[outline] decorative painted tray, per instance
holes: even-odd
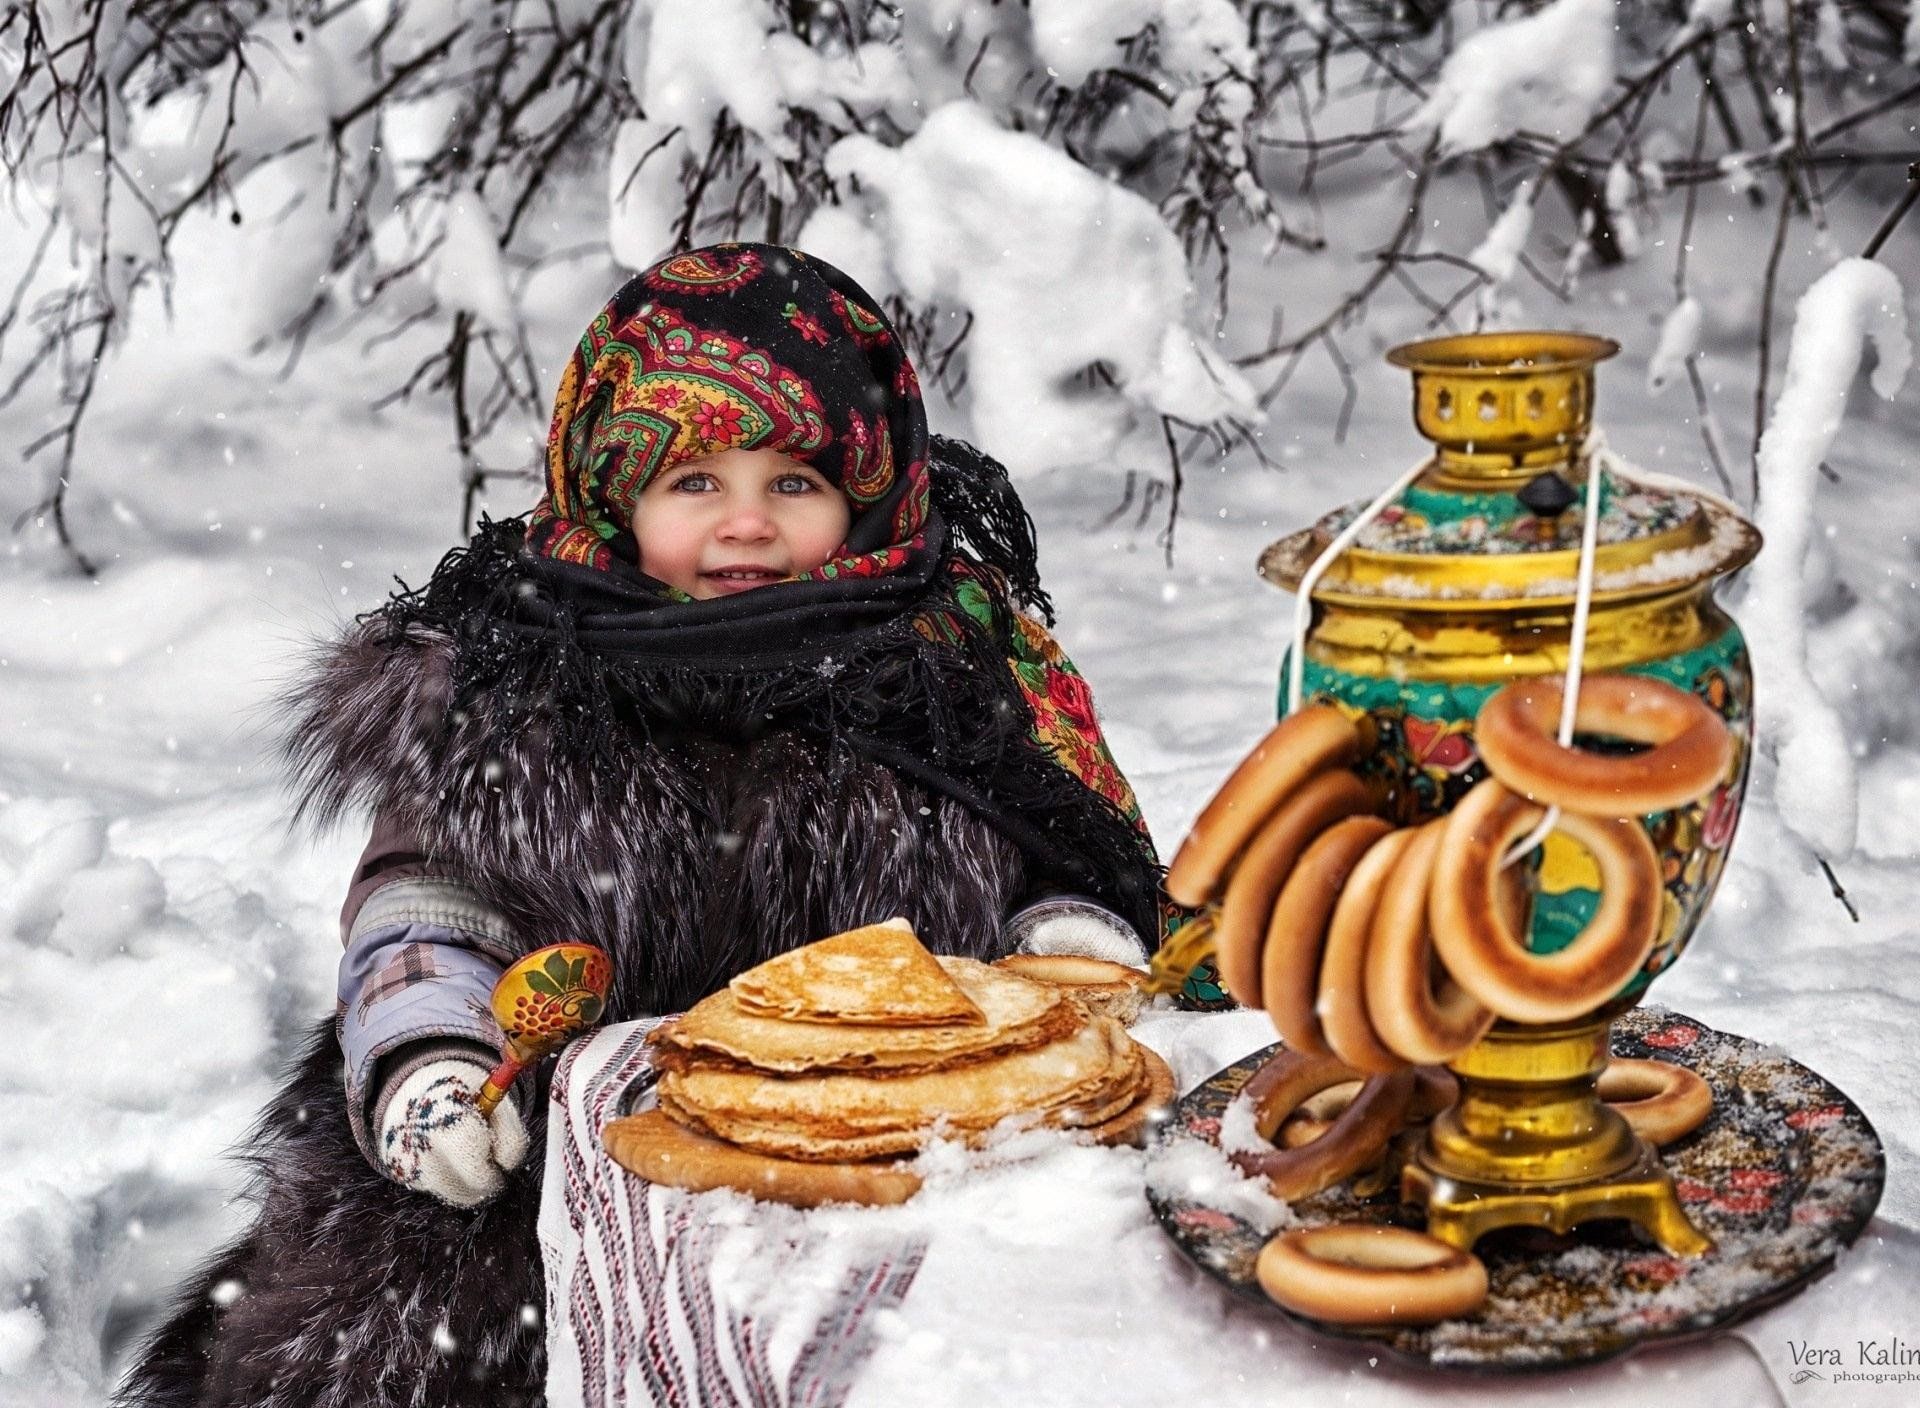
[[[1426,1365],[1459,1369],[1523,1372],[1562,1368],[1609,1358],[1644,1343],[1701,1336],[1767,1308],[1824,1274],[1868,1222],[1882,1194],[1886,1168],[1880,1140],[1857,1106],[1825,1079],[1770,1047],[1708,1028],[1673,1012],[1642,1008],[1616,1018],[1611,1039],[1615,1056],[1666,1060],[1698,1070],[1714,1089],[1715,1111],[1699,1130],[1662,1150],[1686,1210],[1717,1248],[1693,1263],[1670,1257],[1622,1222],[1595,1222],[1568,1237],[1521,1228],[1492,1233],[1475,1248],[1490,1273],[1490,1298],[1474,1315],[1423,1327],[1359,1328],[1324,1324],[1293,1315],[1267,1300],[1254,1276],[1255,1259],[1269,1235],[1246,1219],[1243,1199],[1231,1210],[1190,1200],[1149,1179],[1148,1199],[1167,1234],[1200,1269],[1235,1292],[1320,1334],[1364,1340]],[[1157,1153],[1172,1152],[1180,1141],[1216,1142],[1222,1110],[1274,1047],[1220,1070],[1179,1101],[1155,1140]],[[1358,1220],[1420,1227],[1419,1213],[1398,1203],[1396,1186],[1369,1200],[1356,1199],[1343,1185],[1291,1206],[1299,1226]]]

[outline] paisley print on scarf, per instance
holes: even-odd
[[[755,251],[737,246],[722,246],[688,251],[671,257],[654,266],[642,276],[649,287],[660,290],[685,290],[704,293],[724,292],[737,288],[758,276],[764,269],[762,258]]]
[[[673,256],[631,280],[590,324],[562,375],[547,446],[547,493],[530,518],[530,546],[546,557],[605,570],[638,563],[630,531],[635,500],[658,476],[685,460],[730,449],[773,450],[813,467],[846,493],[857,511],[846,554],[813,579],[849,575],[848,558],[910,544],[924,518],[925,484],[898,472],[901,461],[923,465],[927,431],[917,378],[897,338],[863,292],[836,269],[777,246],[718,245]]]

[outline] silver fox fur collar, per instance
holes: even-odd
[[[991,958],[1008,947],[1001,921],[1024,893],[1023,861],[1013,845],[955,801],[932,796],[879,765],[779,731],[739,744],[689,734],[624,751],[626,773],[601,783],[583,760],[553,755],[538,727],[503,727],[480,705],[465,717],[449,717],[451,641],[422,627],[392,642],[376,620],[321,648],[283,699],[289,718],[285,747],[302,820],[323,825],[378,810],[411,827],[434,862],[507,912],[527,948],[577,936],[607,945],[615,960],[611,1020],[681,1009],[762,958],[840,929],[904,913],[934,949]],[[115,1396],[122,1408],[530,1408],[543,1403],[542,1276],[534,1223],[541,1180],[537,1159],[514,1172],[503,1195],[469,1213],[391,1184],[361,1157],[349,1132],[340,1059],[330,1017],[317,1024],[296,1071],[268,1110],[250,1147],[261,1211],[249,1231],[190,1280]],[[536,1144],[545,1123],[538,1095],[526,1102]]]
[[[1006,951],[1001,922],[1026,895],[1025,869],[1018,848],[965,807],[850,751],[777,730],[741,744],[690,732],[625,751],[621,775],[609,780],[580,759],[555,755],[538,720],[503,725],[484,696],[469,710],[450,716],[452,642],[437,632],[414,625],[397,641],[374,619],[320,649],[283,700],[290,720],[284,746],[300,820],[326,827],[357,811],[386,813],[415,831],[430,859],[507,913],[526,947],[581,938],[610,948],[617,976],[611,1019],[681,1009],[760,960],[830,933],[903,913],[934,950],[990,958]]]

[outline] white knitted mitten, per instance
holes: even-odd
[[[1049,956],[1068,955],[1101,959],[1135,967],[1146,967],[1148,956],[1145,944],[1124,918],[1094,901],[1079,896],[1054,896],[1030,906],[1008,920],[1007,929],[1019,952]]]
[[[457,1056],[430,1062],[409,1073],[386,1094],[379,1117],[379,1150],[387,1175],[407,1187],[424,1191],[456,1207],[473,1207],[497,1195],[505,1185],[505,1174],[520,1165],[529,1153],[529,1141],[513,1098],[504,1099],[487,1119],[479,1114],[474,1104],[489,1068]]]

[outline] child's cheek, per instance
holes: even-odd
[[[697,570],[700,545],[696,525],[682,521],[687,515],[674,513],[672,504],[646,503],[635,516],[633,527],[641,570],[667,584],[691,593],[700,585]]]
[[[848,555],[847,539],[852,517],[850,506],[842,494],[836,499],[813,527],[809,555],[812,559],[802,570],[811,570],[827,562]]]

